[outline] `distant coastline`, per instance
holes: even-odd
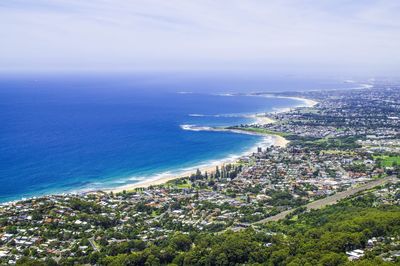
[[[247,151],[232,158],[226,158],[206,166],[197,167],[193,167],[193,169],[177,174],[171,174],[160,177],[155,176],[143,181],[130,184],[126,184],[118,187],[105,189],[102,191],[117,193],[125,191],[130,191],[139,188],[145,188],[164,184],[172,180],[178,179],[190,176],[192,174],[198,169],[203,172],[213,173],[216,169],[216,167],[220,167],[224,165],[237,162],[241,157],[245,157],[250,155],[257,150],[258,147],[274,146],[285,147],[289,142],[287,139],[280,135],[259,133],[240,130],[214,127],[199,127],[191,125],[181,125],[182,130],[203,131],[227,132],[260,136],[264,137],[263,141],[259,142]],[[271,113],[277,113],[286,112],[299,107],[312,107],[318,103],[317,101],[310,99],[297,97],[275,96],[271,95],[270,97],[291,99],[303,102],[302,104],[291,107],[285,108],[275,112],[268,112]],[[267,113],[262,114],[256,113],[247,117],[254,118],[253,124],[263,125],[277,122],[275,120],[267,116]]]

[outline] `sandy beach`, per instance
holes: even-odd
[[[127,191],[132,190],[138,188],[146,188],[150,186],[152,186],[164,184],[172,180],[190,176],[190,175],[194,173],[196,171],[191,170],[191,171],[184,172],[180,174],[172,175],[168,175],[154,179],[151,179],[140,182],[129,184],[108,190],[109,191],[111,191],[115,193],[121,192],[125,190]],[[234,163],[237,159],[230,161],[228,160],[222,163],[212,164],[210,166],[204,167],[199,168],[200,171],[204,173],[205,172],[211,173],[215,172],[217,166],[220,167],[225,164],[232,163]]]
[[[264,125],[267,124],[275,123],[277,121],[269,117],[264,115],[257,114],[251,117],[255,120],[254,124]]]
[[[305,102],[304,103],[304,105],[300,105],[306,107],[312,107],[319,103],[318,102],[314,100],[305,98],[297,97],[285,97],[288,98],[297,100]],[[296,106],[299,107],[300,107],[300,106]]]
[[[172,180],[190,176],[192,174],[198,169],[203,173],[205,172],[210,173],[214,173],[217,166],[220,168],[227,164],[236,163],[240,157],[247,156],[257,151],[257,147],[262,146],[262,149],[266,147],[267,141],[271,145],[282,147],[284,147],[290,142],[283,137],[276,135],[269,135],[254,133],[250,133],[248,134],[263,136],[267,138],[268,136],[268,140],[264,140],[245,152],[232,158],[223,159],[214,163],[210,163],[208,166],[193,167],[193,169],[177,174],[173,174],[167,175],[160,177],[150,178],[146,180],[135,183],[125,185],[110,189],[104,190],[105,191],[117,193],[120,192],[133,190],[137,188],[146,188],[152,186],[164,184]],[[241,132],[239,134],[247,134]]]
[[[216,169],[217,166],[221,168],[221,166],[231,163],[236,163],[240,157],[247,156],[256,151],[258,146],[266,147],[265,138],[263,143],[259,143],[244,153],[233,158],[229,158],[204,166],[196,168],[177,174],[166,175],[161,177],[159,176],[135,183],[125,185],[110,189],[106,189],[105,191],[117,193],[120,192],[133,190],[137,188],[146,188],[152,186],[164,184],[172,180],[190,176],[192,174],[198,169],[203,172],[213,173]],[[252,132],[248,132],[237,130],[218,129],[216,128],[206,127],[198,128],[187,125],[181,127],[185,130],[192,130],[196,131],[200,130],[215,131],[229,131],[235,133],[257,135],[267,137],[273,141],[268,143],[271,147],[273,145],[275,146],[284,147],[290,142],[282,136],[276,135],[272,135]],[[253,124],[264,125],[277,122],[268,116],[268,114],[255,114],[249,117],[255,119]],[[298,107],[311,107],[319,103],[310,99],[295,97],[279,97],[282,98],[288,98],[298,100],[304,103],[288,109],[283,109],[279,112],[285,112]]]

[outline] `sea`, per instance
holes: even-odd
[[[248,77],[240,79],[232,76],[195,76],[164,74],[49,74],[42,73],[21,75],[0,75],[0,203],[47,194],[75,192],[117,187],[165,175],[178,173],[242,154],[260,143],[263,137],[225,132],[216,132],[185,130],[189,126],[225,126],[253,122],[248,116],[257,113],[273,112],[303,104],[297,99],[252,97],[244,95],[236,96],[237,92],[281,91],[292,90],[331,89],[353,86],[334,79],[327,80],[280,77],[254,80]]]

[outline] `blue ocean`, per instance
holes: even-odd
[[[235,82],[230,79],[203,78],[199,79],[183,79],[178,77],[165,75],[160,79],[156,76],[52,75],[41,75],[0,77],[0,202],[46,194],[114,187],[139,181],[167,172],[171,173],[241,153],[260,141],[261,137],[222,132],[190,131],[182,129],[182,125],[214,126],[233,125],[252,121],[243,116],[247,114],[267,112],[298,105],[299,101],[289,99],[240,96],[232,96],[226,93],[241,91],[261,91],[266,88],[271,91],[301,88],[317,89],[321,86],[334,87],[334,83],[302,82],[285,83],[283,87],[276,81],[253,83],[243,80]]]

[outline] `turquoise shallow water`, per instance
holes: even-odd
[[[40,81],[33,78],[21,79],[1,79],[0,84],[0,197],[1,202],[37,195],[118,186],[148,178],[161,173],[178,171],[213,160],[217,160],[243,152],[260,141],[260,137],[230,133],[185,131],[180,126],[184,124],[197,125],[229,125],[249,122],[241,115],[258,112],[266,112],[299,104],[298,100],[239,96],[232,97],[218,95],[215,90],[198,93],[184,93],[182,84],[175,91],[170,84],[166,90],[161,84],[149,86],[131,79],[123,80],[119,79],[45,78],[41,77]]]

